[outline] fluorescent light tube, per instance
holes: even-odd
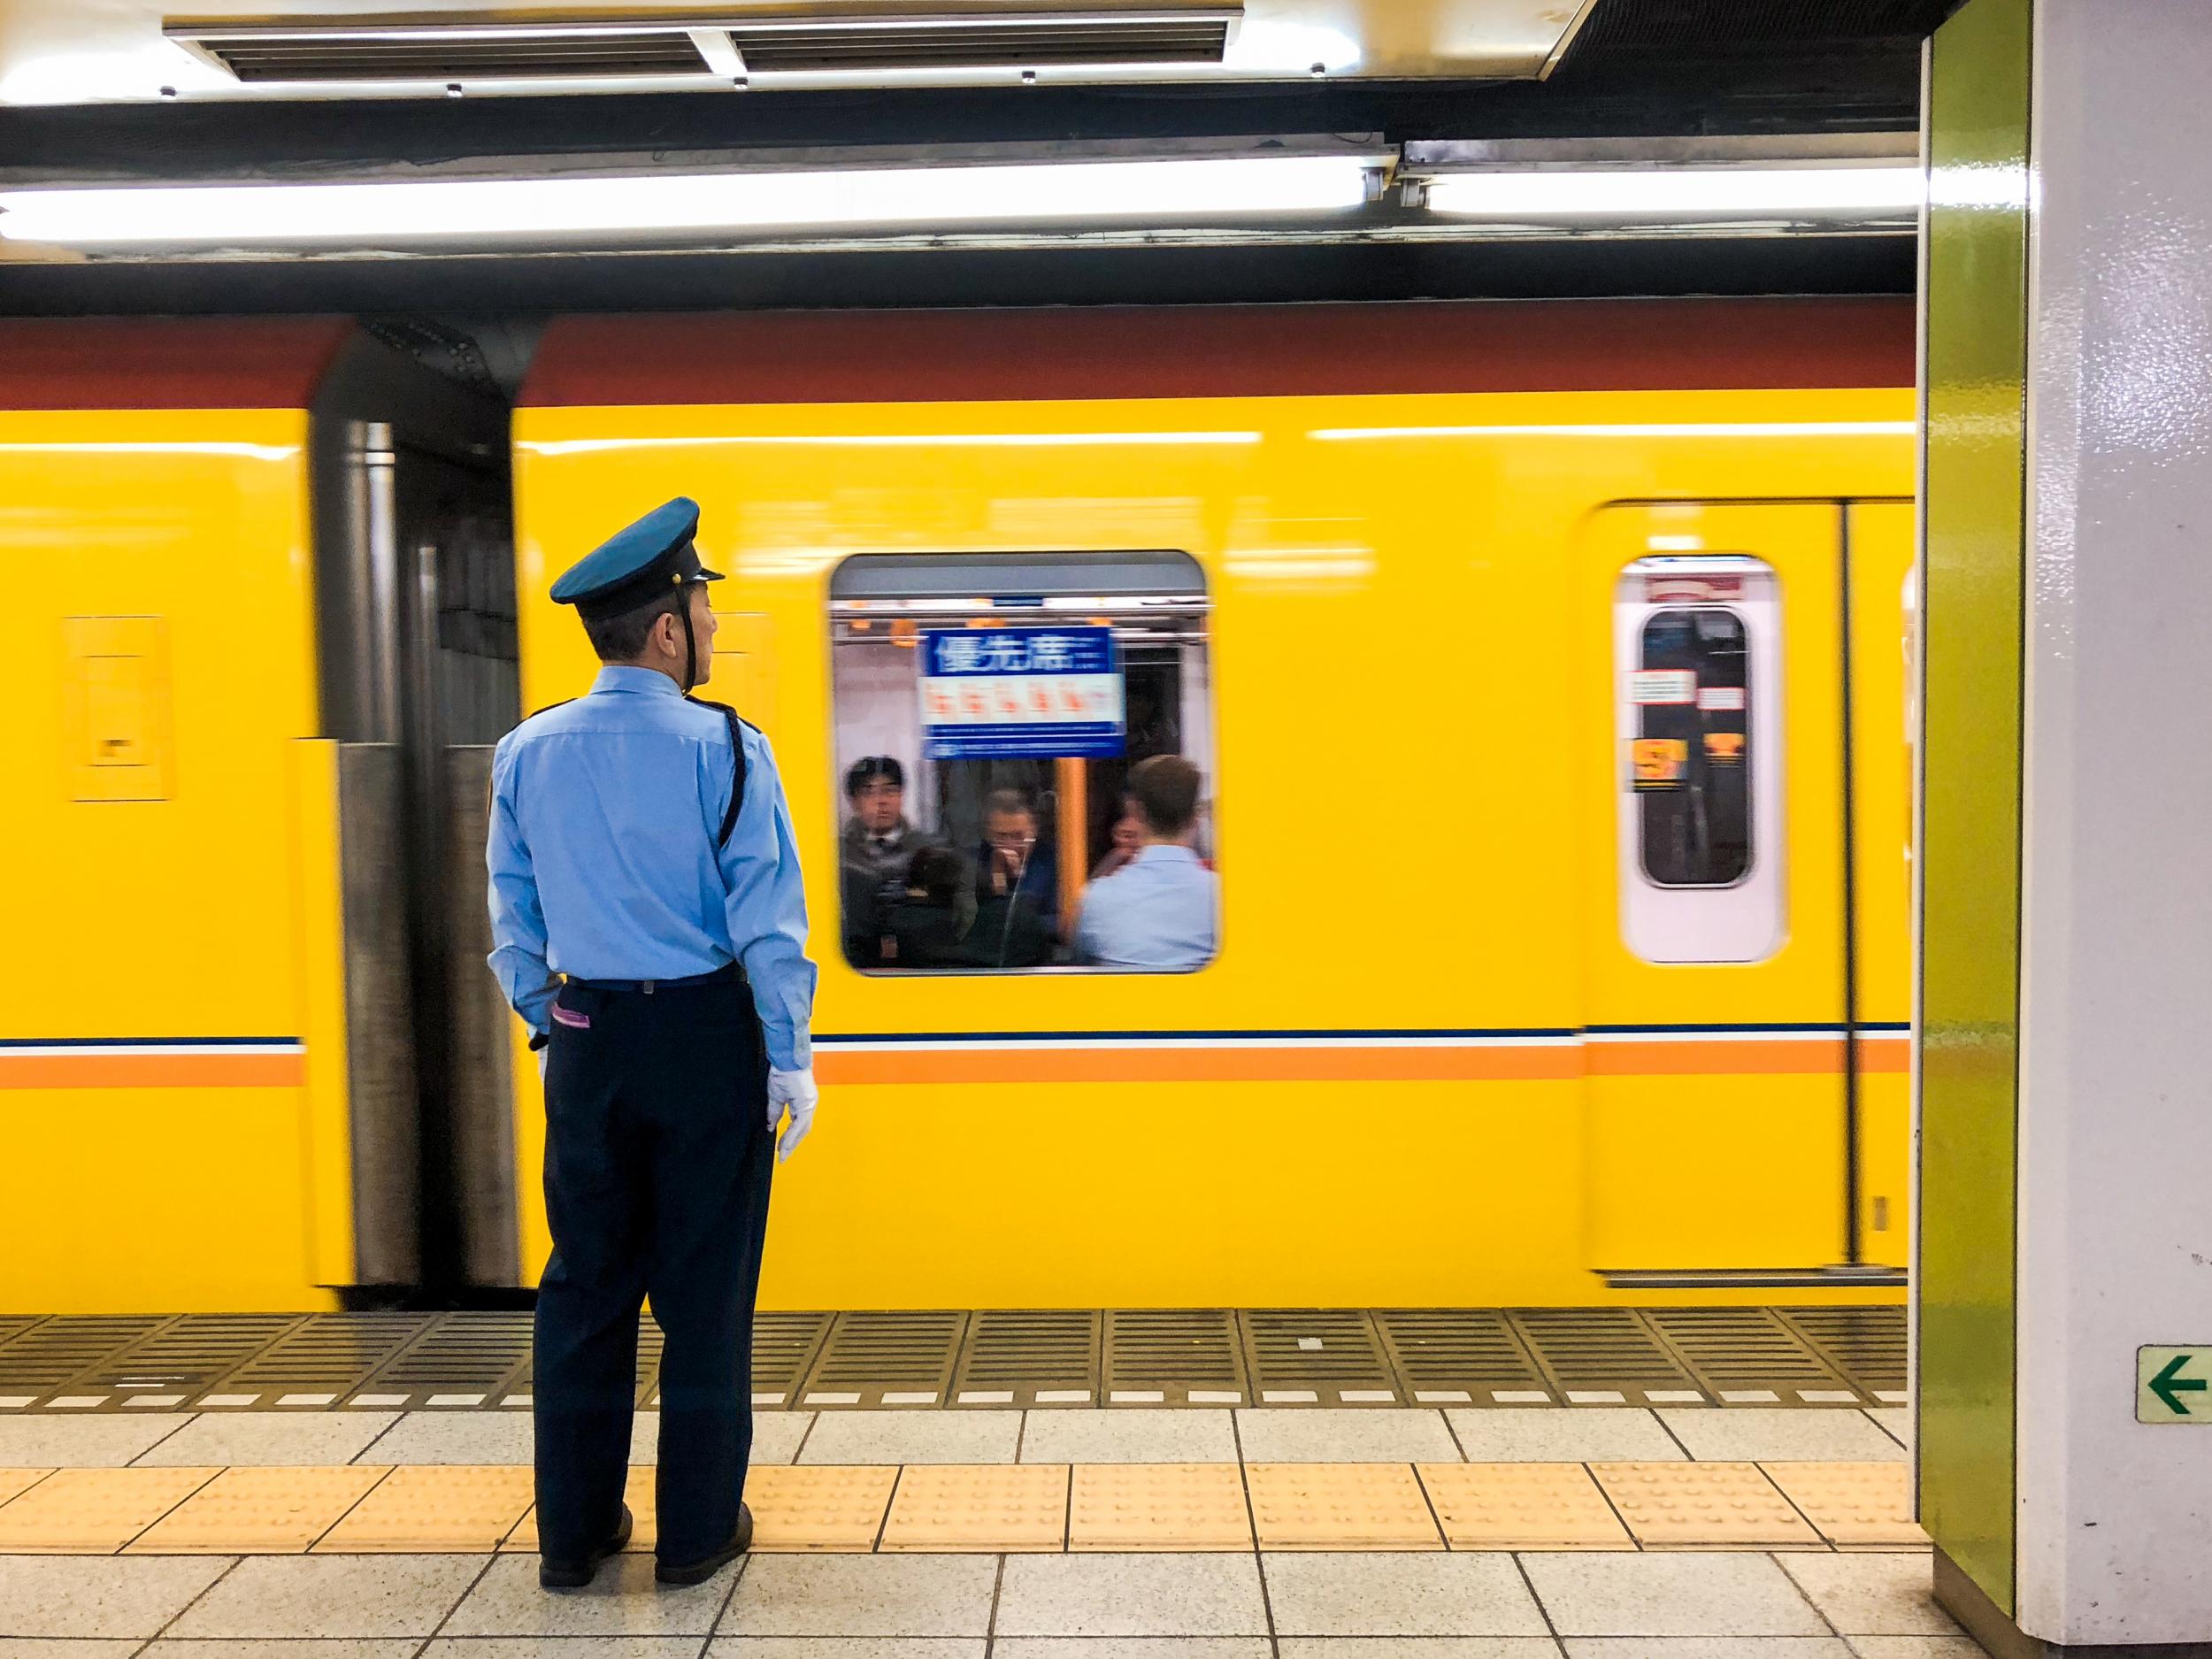
[[[596,234],[735,231],[765,228],[1114,219],[1171,222],[1186,216],[1317,212],[1356,207],[1366,199],[1365,157],[1333,156],[1000,165],[937,168],[252,185],[61,188],[0,192],[0,238],[73,246],[363,243],[440,238],[468,242]]]
[[[1707,216],[1845,219],[1895,215],[1918,209],[1924,184],[1917,166],[1870,166],[1503,171],[1434,176],[1426,182],[1427,207],[1437,212],[1505,219],[1600,218],[1631,221]]]

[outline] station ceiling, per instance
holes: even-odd
[[[1290,79],[1546,80],[1562,70],[1615,72],[1643,61],[1658,75],[1682,59],[1843,58],[1909,51],[1945,7],[1939,0],[759,0],[554,8],[480,0],[423,0],[382,9],[333,0],[0,0],[0,103],[36,105],[176,100],[323,100],[430,96],[510,96],[733,88],[740,77],[752,91],[897,87],[1227,85]]]
[[[0,188],[284,180],[495,164],[525,174],[609,157],[904,150],[924,157],[970,147],[1189,144],[1279,135],[1354,134],[1391,149],[1438,141],[1686,142],[1805,137],[1897,142],[1917,128],[1920,43],[1953,0],[741,0],[722,4],[551,7],[415,0],[383,9],[320,0],[0,0]],[[75,259],[0,241],[0,311],[549,308],[641,305],[1015,303],[1585,293],[1909,290],[1910,237],[1771,236],[1724,251],[1709,239],[1532,242],[1381,236],[1310,239],[1224,258],[1222,249],[1141,237],[1072,247],[881,244],[865,254],[629,250],[527,258]]]

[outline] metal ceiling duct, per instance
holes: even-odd
[[[1192,66],[1223,63],[1242,12],[1240,5],[1133,9],[1039,10],[991,13],[755,14],[658,19],[609,18],[543,21],[296,19],[241,24],[176,21],[164,27],[167,37],[246,83],[378,84],[552,81],[629,81],[707,76],[935,72],[1102,66]]]

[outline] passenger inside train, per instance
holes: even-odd
[[[1202,780],[1197,768],[1179,756],[1161,755],[1139,763],[1130,772],[1131,793],[1142,823],[1142,845],[1123,868],[1087,889],[1076,931],[1075,949],[1081,960],[1117,968],[1186,971],[1201,966],[1215,954],[1219,879],[1195,851]]]
[[[854,762],[845,773],[844,787],[849,812],[840,838],[841,883],[847,954],[855,963],[871,959],[883,913],[904,894],[917,853],[933,843],[916,831],[904,816],[905,771],[895,757],[872,754]]]

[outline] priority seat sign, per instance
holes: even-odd
[[[1112,629],[1103,626],[922,631],[919,687],[925,751],[932,761],[980,758],[1110,757],[1124,754],[1125,732],[1124,681]]]

